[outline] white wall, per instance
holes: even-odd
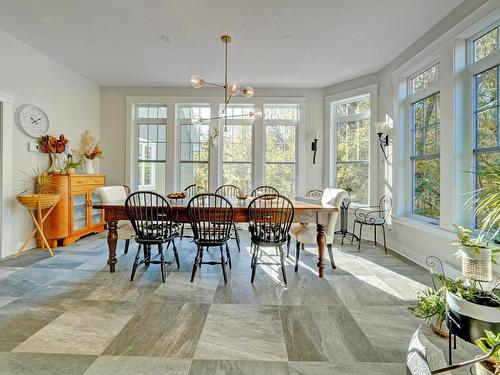
[[[126,161],[126,96],[201,97],[214,97],[222,95],[220,89],[203,88],[198,90],[191,88],[150,88],[102,87],[100,91],[101,95],[101,142],[104,150],[113,150],[106,154],[101,163],[102,172],[106,174],[109,184],[123,184],[127,182],[125,169]],[[303,190],[306,191],[323,187],[323,180],[322,163],[324,150],[322,142],[323,136],[323,91],[319,89],[273,89],[257,88],[255,97],[302,97],[306,98],[305,107],[305,119],[301,124],[304,128],[299,133],[299,168],[302,174],[301,179],[304,183]],[[311,142],[317,131],[320,135],[320,145],[317,155],[317,164],[312,164]]]
[[[78,146],[81,134],[86,128],[98,137],[100,132],[99,113],[99,90],[98,86],[7,33],[0,30],[0,49],[1,53],[0,74],[0,92],[14,96],[14,109],[23,104],[30,103],[38,106],[44,110],[49,117],[50,125],[49,134],[58,135],[63,132],[74,146]],[[22,190],[23,182],[26,178],[23,172],[30,174],[34,166],[39,165],[41,169],[48,167],[49,156],[47,154],[28,152],[28,142],[33,140],[27,136],[14,124],[12,135],[13,151],[10,159],[2,162],[12,164],[12,179],[13,191],[10,195],[10,211],[5,220],[9,220],[13,225],[9,242],[10,246],[1,249],[0,256],[4,257],[16,253],[22,242],[32,230],[31,220],[23,208],[15,202],[15,194]]]

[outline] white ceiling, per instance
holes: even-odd
[[[460,0],[141,0],[0,0],[0,28],[15,36],[102,86],[187,86],[191,75],[196,73],[208,80],[220,81],[223,73],[223,45],[218,38],[227,32],[234,38],[229,51],[229,71],[230,79],[259,87],[321,87],[380,70],[394,58],[460,4]],[[159,38],[165,34],[172,40],[167,44]]]

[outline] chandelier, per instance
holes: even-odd
[[[215,87],[224,88],[224,108],[219,113],[219,117],[203,118],[201,116],[197,115],[191,117],[191,123],[194,125],[199,125],[202,121],[211,120],[224,120],[224,131],[227,131],[227,119],[238,118],[260,119],[262,116],[262,111],[260,108],[256,108],[246,114],[229,116],[227,110],[228,105],[232,97],[242,94],[246,97],[249,98],[253,97],[254,93],[254,89],[249,86],[245,87],[241,91],[239,83],[234,83],[228,84],[228,45],[231,41],[231,37],[228,35],[222,35],[221,40],[225,46],[225,52],[224,56],[225,60],[224,65],[224,83],[220,84],[209,82],[203,79],[198,75],[193,75],[190,80],[192,87],[197,89],[206,85]]]

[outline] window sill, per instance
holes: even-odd
[[[395,224],[417,229],[428,233],[448,238],[452,241],[457,237],[453,232],[442,228],[437,225],[432,224],[428,222],[411,217],[405,216],[391,216],[393,228]]]

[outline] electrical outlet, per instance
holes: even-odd
[[[40,151],[40,148],[38,143],[34,142],[29,142],[28,145],[28,150],[31,152],[36,152]]]

